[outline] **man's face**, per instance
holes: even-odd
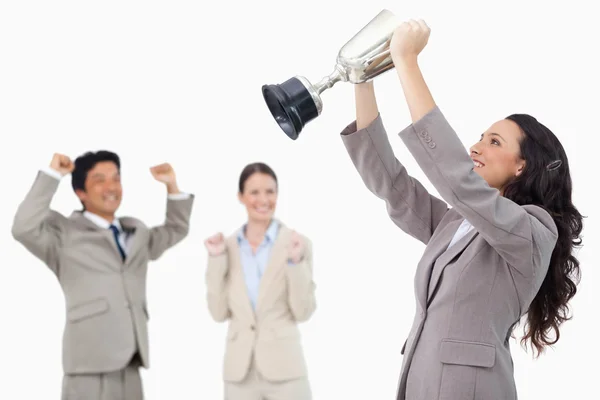
[[[122,196],[122,189],[120,176],[120,172],[115,163],[111,161],[104,161],[96,164],[88,173],[84,185],[86,191],[77,190],[76,194],[84,205],[87,211],[109,219],[113,218],[121,202]]]

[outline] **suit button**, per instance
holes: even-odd
[[[420,133],[419,131],[419,136],[423,137],[427,137],[428,135],[429,134],[425,131],[421,131]]]
[[[432,141],[433,142],[428,143],[428,147],[432,149],[436,147],[436,143]]]
[[[250,328],[252,331],[255,331],[255,326],[253,325],[251,325]]]

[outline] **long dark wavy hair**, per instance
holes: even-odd
[[[557,226],[558,238],[550,260],[549,270],[537,294],[528,309],[524,335],[520,343],[526,346],[528,340],[538,354],[542,353],[545,347],[555,344],[560,338],[559,328],[562,323],[570,319],[568,303],[576,293],[580,277],[579,261],[573,254],[574,248],[582,245],[581,233],[583,228],[583,217],[572,202],[572,183],[567,156],[558,138],[545,126],[532,116],[525,114],[514,114],[505,118],[516,123],[521,129],[523,136],[520,145],[521,158],[525,160],[526,165],[522,173],[504,188],[504,196],[521,205],[537,205],[549,212]]]

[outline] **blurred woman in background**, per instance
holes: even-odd
[[[263,163],[254,163],[244,167],[239,180],[239,200],[246,208],[248,215],[247,222],[232,235],[226,238],[220,232],[204,241],[209,255],[206,277],[208,309],[216,322],[229,321],[224,363],[225,400],[308,400],[312,398],[298,325],[312,316],[316,308],[315,285],[313,281],[312,246],[308,239],[292,230],[274,217],[277,202],[278,186],[277,177],[271,168]]]

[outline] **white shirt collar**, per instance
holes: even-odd
[[[97,225],[101,228],[105,229],[109,229],[111,223],[105,219],[97,215],[86,210],[82,214],[88,219]],[[120,223],[118,219],[116,217],[111,224],[117,227],[119,231],[123,231]]]
[[[265,237],[271,244],[275,241],[279,228],[279,222],[275,219],[273,219],[270,224],[265,233]],[[247,240],[245,235],[245,231],[247,224],[244,224],[238,231],[237,235],[238,243]]]

